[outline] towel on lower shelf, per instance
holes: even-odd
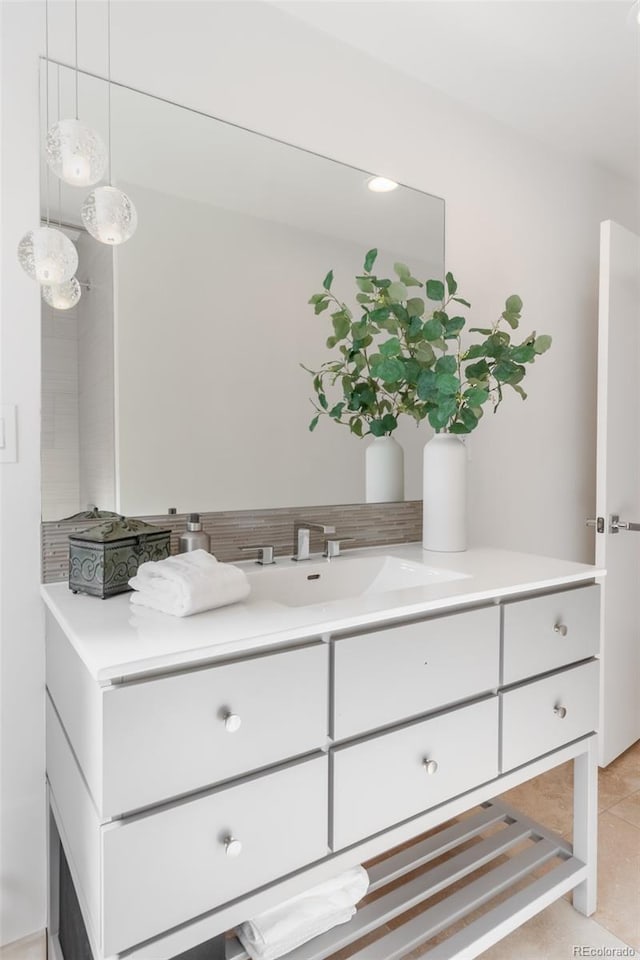
[[[253,960],[275,960],[313,938],[350,919],[356,912],[356,905],[366,894],[369,884],[369,878],[363,867],[356,867],[297,896],[249,921],[244,922],[236,930],[236,934],[247,952]]]
[[[230,564],[217,562],[216,557],[201,549],[160,560],[143,563],[128,584],[136,591],[131,596],[131,603],[149,607],[176,616],[186,616],[239,601],[247,597],[251,588],[243,570]]]

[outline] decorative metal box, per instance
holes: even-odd
[[[93,527],[85,532],[69,535],[69,587],[75,594],[79,592],[104,598],[131,590],[127,581],[136,574],[140,565],[145,562],[166,559],[170,554],[170,531],[156,527],[139,520],[118,517]]]

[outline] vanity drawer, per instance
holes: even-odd
[[[332,848],[338,850],[421,813],[431,807],[496,777],[498,773],[498,698],[492,697],[479,702],[332,751],[334,794]],[[434,773],[428,773],[424,760],[434,760],[438,766]]]
[[[103,954],[109,957],[140,942],[320,858],[328,854],[327,835],[328,805],[328,761],[326,754],[277,771],[146,816],[116,822],[103,827]],[[242,848],[237,856],[230,856],[225,838],[238,840]]]
[[[565,670],[500,694],[502,729],[501,771],[505,772],[598,729],[599,662],[595,660],[582,665]]]
[[[496,689],[499,684],[499,659],[500,627],[498,606],[492,606],[397,626],[336,640],[334,647],[334,679],[333,738],[342,739],[438,709],[452,703]]]
[[[529,599],[506,603],[504,609],[503,683],[508,684],[596,655],[599,649],[600,623],[600,587],[593,585]]]
[[[328,651],[326,643],[303,648],[110,688],[104,693],[103,714],[104,785],[102,814],[113,815],[141,808],[320,748],[326,744],[328,721]],[[224,721],[228,713],[239,719],[240,725],[236,730],[234,721]]]

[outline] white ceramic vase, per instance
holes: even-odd
[[[424,447],[423,470],[423,549],[442,552],[459,552],[467,549],[467,457],[465,445],[456,435],[441,433],[433,436]]]
[[[404,500],[404,453],[402,448],[392,436],[374,437],[365,452],[365,499],[367,503],[378,502],[395,502]]]

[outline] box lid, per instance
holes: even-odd
[[[163,529],[139,520],[118,516],[117,519],[111,520],[95,526],[83,532],[70,535],[69,539],[73,541],[77,540],[96,543],[104,543],[141,537],[145,538],[153,535],[170,534],[170,529]]]

